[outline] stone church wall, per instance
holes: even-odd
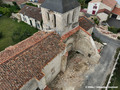
[[[45,79],[47,84],[49,84],[57,75],[61,70],[61,61],[63,54],[63,52],[59,54],[51,61],[42,69],[42,71],[45,75]]]

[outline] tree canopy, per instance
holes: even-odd
[[[0,6],[1,6],[3,2],[1,1],[3,0],[0,0]]]

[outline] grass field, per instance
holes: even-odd
[[[5,48],[11,45],[17,44],[12,40],[13,31],[14,32],[19,28],[23,31],[29,30],[32,34],[38,31],[38,30],[22,22],[18,23],[17,21],[4,16],[2,17],[0,17],[0,32],[4,33],[3,34],[3,36],[0,40],[0,51],[4,50]]]

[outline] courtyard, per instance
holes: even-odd
[[[94,67],[95,63],[91,61],[90,62],[88,57],[84,57],[83,55],[76,53],[72,58],[68,58],[67,67],[66,71],[63,73],[64,72],[60,72],[56,78],[50,83],[49,87],[53,90],[75,90],[81,86],[84,82],[84,78],[85,79],[87,74],[89,74],[89,73],[94,71]]]
[[[18,24],[17,20],[15,20],[5,16],[1,17],[0,18],[0,32],[2,32],[2,38],[0,38],[0,51],[4,50],[6,47],[13,45],[23,40],[29,36],[30,36],[36,32],[38,31],[38,30],[22,22],[19,22]],[[14,39],[18,38],[19,36],[19,39],[19,40],[15,41],[14,42],[12,38],[16,38]],[[26,33],[28,34],[23,34]],[[21,38],[22,36],[22,39],[20,39]],[[16,32],[16,36],[15,34]]]

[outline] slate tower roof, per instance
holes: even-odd
[[[45,0],[43,4],[42,3],[41,7],[49,9],[53,11],[59,12],[60,13],[64,13],[79,6],[79,4],[77,0]]]

